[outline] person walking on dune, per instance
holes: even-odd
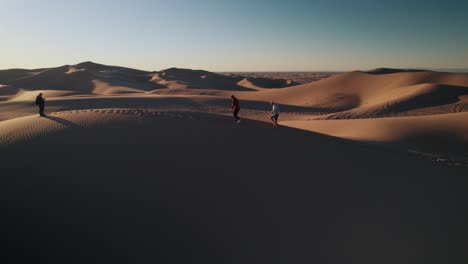
[[[279,114],[280,114],[278,105],[274,102],[273,101],[270,103],[272,106],[272,111],[270,113],[270,118],[272,121],[274,126],[276,127],[280,126],[278,124],[278,120]]]
[[[239,110],[240,112],[240,106],[239,101],[233,94],[231,97],[232,102],[231,107],[231,108],[233,112],[233,116],[237,123],[240,123],[240,118],[238,116]]]
[[[45,99],[42,95],[42,93],[41,93],[36,97],[35,104],[39,106],[39,113],[41,117],[44,117],[45,116],[44,112],[45,104]]]

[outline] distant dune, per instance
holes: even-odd
[[[244,76],[228,76],[205,71],[173,68],[157,72],[150,72],[121,67],[104,65],[91,62],[85,62],[75,65],[67,65],[54,68],[30,70],[15,69],[0,71],[0,84],[8,86],[10,90],[0,89],[0,95],[8,95],[21,90],[65,90],[77,93],[92,94],[103,94],[142,93],[165,88],[171,89],[176,88],[203,89],[245,91],[255,90],[265,88],[281,88],[298,84],[287,80],[260,78],[249,78],[247,84],[243,85]]]
[[[367,71],[365,73],[378,75],[383,74],[399,73],[406,72],[421,72],[426,70],[410,69],[402,69],[384,68],[378,68]]]
[[[342,73],[343,72],[293,72],[289,71],[285,72],[273,72],[223,72],[222,74],[229,76],[242,76],[248,79],[254,78],[269,79],[273,79],[282,81],[284,80],[288,82],[292,82],[297,85],[325,79],[332,76]]]
[[[127,68],[103,65],[90,62],[86,62],[71,66],[68,65],[54,68],[35,70],[30,70],[24,75],[18,78],[13,74],[8,74],[10,70],[1,71],[0,76],[0,83],[4,83],[18,90],[64,90],[89,94],[94,93],[98,94],[100,93],[107,94],[112,93],[112,89],[103,89],[94,83],[96,80],[100,84],[105,83],[109,86],[127,87],[133,91],[140,92],[148,91],[161,87],[148,81],[149,79],[149,72],[141,71]]]
[[[336,113],[329,118],[370,118],[390,116],[413,110],[419,110],[437,107],[454,109],[455,104],[466,104],[464,97],[468,92],[468,74],[461,74],[420,71],[416,72],[402,72],[382,74],[370,74],[362,72],[351,72],[335,76],[319,81],[280,90],[262,91],[254,94],[249,98],[261,100],[276,100],[285,104],[319,107]],[[441,108],[440,113],[447,112]]]

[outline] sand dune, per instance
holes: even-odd
[[[173,89],[180,89],[184,88],[193,89],[223,90],[240,91],[250,91],[265,88],[281,88],[295,85],[294,82],[281,79],[255,78],[245,78],[241,76],[231,76],[213,73],[208,71],[171,68],[153,74],[152,81],[168,88]]]
[[[245,78],[241,76],[228,76],[205,71],[173,68],[157,72],[150,72],[115,66],[110,66],[89,62],[85,62],[75,65],[69,65],[53,68],[30,70],[13,69],[0,71],[0,84],[8,85],[9,89],[3,88],[0,95],[11,95],[22,90],[36,91],[41,90],[64,90],[82,93],[90,93],[106,95],[113,94],[120,94],[136,92],[146,92],[158,89],[180,89],[184,88],[195,89],[244,91],[256,90],[250,87],[251,85],[260,88],[280,88],[294,85],[294,82],[280,79],[256,78],[249,78],[249,83],[244,86],[238,83]]]
[[[11,97],[11,96],[16,94],[17,92],[18,94],[19,89],[12,87],[8,85],[0,85],[0,96],[7,96]]]
[[[255,71],[257,72],[223,72],[222,75],[233,76],[242,76],[246,79],[257,78],[272,80],[283,80],[283,82],[291,82],[291,85],[296,85],[308,83],[328,78],[328,77],[336,75],[342,73],[342,72],[298,72],[290,72],[292,71],[284,72],[261,72]]]
[[[83,93],[110,94],[142,89],[148,91],[160,87],[148,81],[149,77],[149,72],[140,71],[121,67],[109,66],[88,62],[70,66],[66,65],[61,67],[46,69],[37,72],[10,82],[9,86],[15,87],[24,90],[64,90]],[[108,85],[101,85],[105,83]]]
[[[365,71],[366,73],[378,75],[385,74],[399,73],[408,72],[422,72],[425,70],[411,69],[403,69],[385,68],[378,68],[367,71]]]
[[[146,91],[137,89],[124,86],[111,85],[110,83],[99,81],[101,80],[93,80],[92,82],[94,86],[94,88],[91,92],[95,94],[108,95],[116,94],[135,93],[143,93]]]
[[[466,256],[464,245],[467,229],[465,222],[468,179],[468,113],[468,75],[419,71],[380,69],[370,72],[350,72],[307,84],[285,87],[294,84],[283,80],[255,78],[173,68],[159,72],[150,72],[87,62],[49,69],[0,71],[0,132],[0,157],[2,164],[0,187],[1,210],[5,216],[0,227],[10,253],[19,263],[34,255],[34,261],[58,262],[167,263],[398,263],[453,262]],[[280,128],[273,128],[269,121],[270,99],[280,103]],[[229,96],[235,94],[241,100],[240,125],[232,120]],[[33,100],[39,91],[45,93],[47,117],[40,118]]]
[[[321,117],[321,119],[345,119],[368,118],[385,117],[389,116],[404,115],[408,112],[413,112],[413,115],[437,114],[454,112],[463,110],[463,108],[456,108],[456,105],[464,102],[463,96],[468,94],[468,87],[444,85],[432,84],[421,84],[412,86],[395,88],[387,92],[369,97],[357,107],[353,109],[336,113]]]
[[[20,69],[10,69],[8,70],[0,70],[0,83],[4,84],[8,84],[12,82],[13,81],[20,79],[25,78],[37,73],[39,71],[43,71],[43,69],[34,70]]]
[[[284,104],[317,107],[336,112],[349,111],[344,113],[338,113],[328,118],[368,118],[389,116],[412,110],[442,106],[451,104],[450,111],[455,103],[460,103],[460,97],[468,93],[468,74],[458,74],[421,71],[420,72],[405,72],[376,75],[360,72],[351,72],[331,77],[320,81],[278,90],[260,91],[254,94],[249,95],[248,98],[254,100],[274,100]],[[445,113],[446,108],[438,112]]]
[[[266,88],[278,88],[287,87],[297,85],[299,84],[291,80],[278,79],[262,78],[245,78],[240,81],[237,84],[244,87],[249,88],[256,90],[262,90]]]
[[[451,114],[411,117],[368,119],[349,120],[303,121],[286,121],[281,123],[284,125],[299,128],[335,136],[364,142],[379,143],[385,143],[391,146],[398,146],[420,152],[431,153],[442,155],[468,157],[468,124],[466,121],[468,117],[468,113]]]
[[[18,88],[30,90],[67,90],[85,92],[89,92],[90,85],[89,82],[95,77],[93,73],[89,71],[76,71],[69,75],[69,66],[63,66],[61,67],[53,68],[44,70],[23,78],[18,79],[11,82],[10,85]]]
[[[330,103],[328,98],[341,95],[352,96],[359,96],[360,100],[364,102],[376,96],[380,96],[384,93],[393,92],[393,89],[423,84],[437,84],[444,85],[468,87],[468,74],[441,73],[424,71],[424,72],[399,73],[380,75],[373,75],[361,72],[353,72],[337,75],[326,79],[281,90],[263,91],[256,96],[274,96],[283,98],[285,103],[301,105],[317,105]]]
[[[239,126],[228,117],[190,112],[166,112],[132,109],[90,109],[55,113],[46,118],[30,116],[0,122],[0,158],[3,163],[0,192],[3,213],[8,216],[1,228],[4,239],[8,239],[9,254],[22,261],[32,254],[37,261],[53,256],[59,262],[91,261],[121,263],[136,262],[186,262],[223,263],[235,260],[245,263],[299,263],[326,262],[395,263],[404,258],[418,262],[427,259],[441,261],[464,256],[464,250],[455,250],[464,242],[466,227],[464,222],[466,193],[466,170],[445,167],[411,156],[374,147],[362,146],[309,132],[284,127],[274,129],[262,122],[249,121]],[[428,239],[422,234],[431,234],[439,239]]]
[[[11,101],[27,101],[31,102],[32,101],[34,102],[36,98],[39,93],[42,93],[45,98],[49,98],[61,97],[79,94],[79,93],[71,91],[63,90],[45,90],[27,91],[21,90],[14,96],[9,99]]]
[[[295,84],[282,79],[255,77],[245,78],[239,75],[223,75],[200,70],[193,70],[173,68],[158,72],[150,72],[86,62],[75,65],[35,70],[12,70],[9,77],[4,70],[0,75],[7,84],[0,88],[2,100],[9,100],[0,104],[0,121],[32,114],[37,111],[27,101],[33,101],[37,93],[42,92],[49,98],[48,105],[50,111],[81,110],[93,107],[98,109],[121,107],[131,107],[147,109],[181,109],[218,114],[229,115],[229,98],[232,93],[242,100],[242,109],[241,113],[244,117],[262,121],[268,121],[269,101],[277,101],[283,111],[280,121],[300,122],[293,126],[309,129],[307,120],[368,119],[390,117],[429,116],[466,111],[468,107],[468,74],[460,74],[424,71],[390,69],[382,68],[367,72],[356,71],[337,75],[315,82],[289,87],[283,87]],[[347,138],[348,133],[356,133],[345,129],[342,134],[328,133]],[[406,137],[403,132],[394,130],[394,138]],[[387,122],[372,122],[384,130]],[[329,122],[327,126],[341,127],[340,123]],[[444,133],[451,140],[459,140],[449,133]],[[369,141],[383,141],[369,135]],[[413,132],[423,137],[425,131]],[[401,118],[394,122],[408,123]],[[63,89],[57,89],[65,84],[69,84]],[[463,137],[460,146],[464,145],[465,139]],[[20,87],[28,87],[32,90],[25,90]],[[410,145],[398,144],[406,148]],[[274,90],[275,86],[284,88]],[[452,155],[460,153],[457,149]],[[40,87],[49,87],[45,91]],[[115,99],[106,96],[118,96]],[[365,140],[363,135],[359,140]]]
[[[80,114],[75,114],[75,111],[54,113],[45,118],[41,118],[37,116],[28,116],[0,122],[0,146],[5,147],[17,143],[23,143],[38,137],[48,137],[69,128],[75,129],[80,128],[88,128],[98,126],[106,122],[116,122],[123,123],[130,117],[120,112],[131,113],[127,110],[123,111],[119,109],[115,109],[111,110],[82,110],[77,112]],[[99,113],[106,112],[105,119],[100,118]]]
[[[2,81],[9,84],[0,86],[2,100],[23,101],[34,100],[36,93],[43,92],[50,98],[68,96],[68,100],[74,100],[72,95],[83,94],[118,95],[127,94],[178,96],[207,96],[228,98],[233,93],[243,101],[254,102],[278,101],[289,114],[281,116],[283,120],[376,118],[394,116],[421,116],[466,111],[468,103],[467,86],[467,74],[458,74],[387,69],[378,69],[370,72],[350,72],[312,83],[281,89],[264,89],[258,85],[268,86],[277,81],[280,85],[289,84],[284,80],[276,80],[260,78],[242,78],[238,76],[225,76],[203,71],[195,71],[175,68],[153,73],[125,68],[85,62],[80,64],[49,69],[1,71]],[[1,120],[33,113],[34,109],[23,111],[26,105],[3,104]],[[246,103],[243,112],[257,120],[262,107],[266,112],[268,107],[265,103]],[[58,105],[51,100],[48,105],[57,109],[70,109],[65,100]],[[204,100],[205,109],[210,109],[215,100]],[[20,90],[20,86],[31,88],[35,91]],[[54,89],[68,83],[67,89]],[[106,99],[104,103],[119,106]],[[126,106],[124,99],[117,102]],[[146,104],[142,107],[150,107],[152,103]],[[87,103],[83,106],[75,105],[81,110]],[[97,104],[103,109],[107,105]],[[51,88],[46,90],[40,90],[41,87]],[[216,107],[223,105],[215,102]],[[250,91],[240,91],[245,88]]]

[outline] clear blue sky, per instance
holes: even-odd
[[[412,68],[417,67],[442,68],[468,68],[468,1],[398,0],[389,1],[365,0],[295,0],[281,1],[231,0],[95,0],[66,1],[44,0],[0,0],[0,69],[49,67],[88,61],[117,65],[149,70],[159,70],[171,67],[195,68],[216,71],[281,71],[350,70],[383,67]]]

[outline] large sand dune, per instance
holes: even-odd
[[[413,70],[378,69],[368,72],[350,72],[302,85],[283,79],[220,74],[203,71],[173,68],[156,73],[86,62],[49,69],[0,71],[0,157],[2,164],[0,181],[3,217],[2,236],[8,243],[6,256],[14,258],[15,262],[34,262],[77,263],[426,263],[464,263],[468,258],[465,248],[468,176],[468,75]],[[231,116],[229,96],[233,94],[240,98],[242,122],[236,125]],[[281,112],[279,129],[269,125],[270,100],[278,101]],[[46,118],[39,117],[33,100],[40,91],[46,95]]]
[[[419,100],[423,102],[410,103],[406,110],[411,109],[426,108],[432,106],[437,106],[452,103],[458,101],[458,97],[468,93],[468,74],[462,74],[431,72],[424,71],[422,72],[406,72],[381,75],[377,75],[361,72],[351,72],[335,76],[319,81],[279,90],[262,91],[252,96],[252,98],[263,99],[273,99],[286,104],[309,106],[319,106],[325,108],[340,110],[348,110],[363,107],[378,107],[382,108],[382,104],[390,104],[403,103],[413,100]],[[418,99],[422,97],[428,97],[428,100]]]
[[[92,110],[56,112],[47,118],[29,116],[0,122],[1,155],[3,161],[0,194],[6,203],[2,210],[7,217],[2,227],[3,239],[8,239],[9,256],[14,256],[20,262],[33,256],[36,261],[62,262],[106,262],[121,263],[136,262],[271,263],[351,262],[368,263],[415,263],[429,259],[435,262],[462,259],[466,256],[462,246],[467,229],[464,221],[467,180],[460,169],[445,167],[408,155],[336,140],[330,137],[288,128],[273,129],[261,122],[252,121],[238,126],[228,117],[190,112],[158,112],[118,109]]]

